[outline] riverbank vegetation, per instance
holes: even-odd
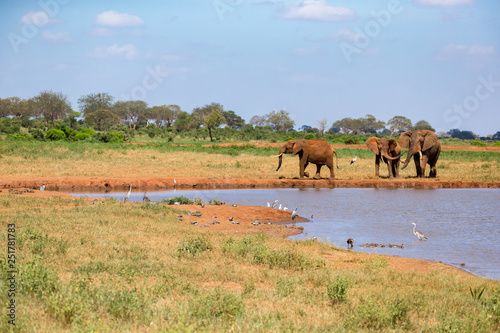
[[[500,286],[498,281],[482,279],[437,263],[418,265],[416,260],[351,252],[311,240],[299,241],[256,235],[221,234],[177,220],[177,214],[183,214],[182,206],[127,204],[113,200],[95,201],[53,197],[36,198],[8,194],[0,197],[3,221],[16,225],[16,265],[19,270],[16,293],[16,327],[9,325],[5,318],[0,323],[1,332],[24,332],[33,331],[56,332],[69,331],[110,332],[136,331],[201,332],[225,331],[248,332],[277,332],[290,331],[335,332],[416,331],[491,332],[500,330]],[[1,258],[0,290],[7,290],[7,262]],[[4,305],[9,300],[3,291],[0,298]],[[6,233],[1,233],[2,243],[6,243]]]

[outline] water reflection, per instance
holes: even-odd
[[[348,238],[353,238],[355,251],[394,255],[444,262],[460,267],[477,275],[500,280],[500,233],[497,229],[500,225],[500,189],[390,189],[322,188],[308,189],[255,189],[179,190],[148,192],[148,197],[153,201],[160,201],[169,197],[183,195],[189,198],[199,197],[207,202],[211,199],[217,199],[229,204],[233,203],[263,206],[276,200],[290,210],[299,206],[299,215],[309,218],[313,223],[296,224],[304,227],[304,233],[293,237],[294,239],[315,238],[346,248]],[[126,192],[109,192],[107,193],[76,193],[80,195],[123,199]],[[369,248],[359,247],[363,243],[404,244],[404,249],[396,248]],[[416,223],[419,229],[428,237],[428,241],[419,241],[412,231],[413,227],[412,223]],[[129,201],[142,201],[144,191],[132,192]]]

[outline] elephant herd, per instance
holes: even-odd
[[[379,168],[381,160],[387,164],[388,170],[389,178],[399,177],[399,173],[401,154],[401,149],[408,149],[408,153],[400,169],[405,169],[413,156],[418,178],[424,178],[426,166],[429,163],[430,170],[429,177],[432,178],[436,177],[436,165],[441,149],[440,140],[434,132],[427,130],[416,130],[405,132],[400,135],[399,140],[373,137],[369,138],[366,142],[367,147],[376,155],[375,160],[375,175],[379,177]],[[276,172],[282,167],[282,154],[291,154],[299,156],[299,170],[300,180],[310,175],[305,170],[309,163],[315,164],[317,168],[314,179],[320,179],[320,169],[324,164],[330,169],[330,179],[335,179],[333,156],[335,154],[338,169],[338,163],[337,154],[327,141],[321,140],[302,140],[289,140],[282,146],[279,152],[279,163]]]

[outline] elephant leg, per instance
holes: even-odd
[[[420,162],[420,159],[419,154],[416,154],[413,156],[416,170],[418,179],[419,178],[422,177]]]
[[[303,176],[308,177],[309,177],[309,173],[306,171],[305,170],[307,167],[309,163],[310,162],[306,161],[303,167],[302,169],[301,167],[300,174],[300,179],[302,179],[305,177]]]
[[[437,169],[436,164],[430,165],[432,164],[429,164],[430,168],[430,171],[429,178],[435,178],[437,175]]]
[[[422,178],[425,177],[425,172],[426,166],[428,162],[428,156],[424,155],[423,154],[422,159],[421,172],[421,176]]]
[[[322,165],[320,164],[315,165],[317,166],[317,171],[314,177],[312,178],[315,179],[320,179],[320,177],[321,179],[320,172]]]
[[[376,155],[375,164],[375,176],[378,177],[379,177],[379,169],[381,156],[380,155]]]
[[[387,162],[388,172],[389,178],[393,178],[393,166],[392,161],[388,160]]]
[[[400,162],[400,160],[397,161],[397,162],[393,164],[395,167],[394,176],[397,178],[399,178]]]
[[[333,161],[333,159],[331,164],[329,163],[328,162],[327,166],[330,170],[330,179],[335,179],[334,170]]]

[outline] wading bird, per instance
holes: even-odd
[[[146,191],[143,196],[143,202],[148,203],[150,202],[150,197],[149,199],[146,195]]]
[[[347,240],[348,248],[352,248],[353,246],[353,240],[354,239],[350,238],[348,239]]]
[[[130,188],[127,194],[126,194],[124,198],[124,202],[126,202],[129,198],[131,194],[132,187],[132,183],[130,186]]]
[[[296,206],[296,208],[292,213],[292,220],[296,220],[295,219],[297,215],[298,206],[297,208]]]
[[[270,202],[267,202],[267,207],[271,207]]]
[[[350,163],[351,165],[356,162],[356,161],[358,157],[356,155],[355,158],[352,159]]]
[[[45,184],[44,184],[40,187],[40,191],[44,191],[45,189]]]
[[[417,231],[415,230],[416,226],[416,224],[415,223],[411,223],[414,225],[413,230],[414,235],[416,235],[419,239],[420,240],[427,240],[427,238],[424,234],[417,230]]]
[[[278,200],[275,200],[275,201],[272,206],[272,208],[276,208]]]

